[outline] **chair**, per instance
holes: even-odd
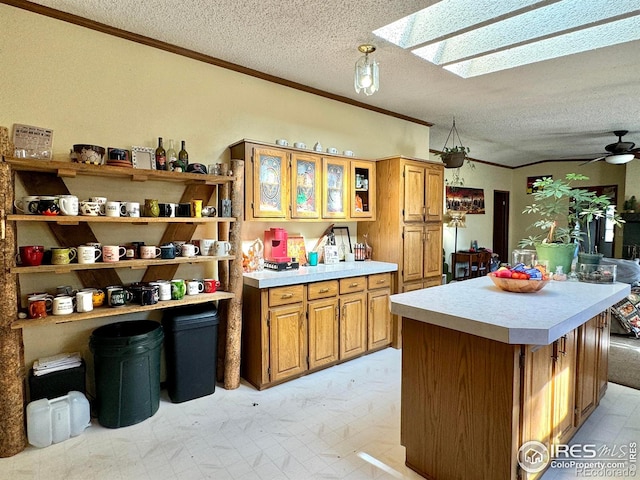
[[[488,272],[490,267],[491,257],[491,252],[487,251],[479,251],[475,256],[471,264],[470,277],[474,277],[485,276]]]

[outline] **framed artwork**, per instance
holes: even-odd
[[[538,191],[538,187],[535,187],[534,184],[536,180],[541,179],[546,177],[553,178],[553,176],[551,175],[539,175],[537,176],[527,177],[527,182],[526,193],[528,194],[532,194]]]
[[[476,188],[456,187],[452,187],[446,186],[446,202],[447,210],[463,211],[469,214],[485,214],[485,205],[484,190]]]
[[[134,168],[143,169],[156,169],[155,162],[155,149],[148,147],[132,146],[131,151],[131,161]]]
[[[338,256],[340,261],[345,261],[345,253],[352,253],[351,243],[349,229],[349,228],[345,226],[343,227],[333,227],[332,231],[334,234],[335,241],[338,248]]]
[[[288,237],[287,246],[287,256],[294,258],[296,258],[300,265],[307,265],[308,261],[306,252],[306,248],[303,236],[297,235],[292,235]]]
[[[335,264],[339,263],[339,256],[338,247],[334,245],[324,245],[324,264]]]

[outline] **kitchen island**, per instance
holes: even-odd
[[[406,449],[406,465],[427,478],[440,480],[457,479],[503,479],[538,478],[547,464],[546,460],[522,465],[518,462],[519,448],[527,442],[536,440],[546,446],[568,442],[587,417],[594,411],[606,389],[609,328],[609,307],[629,294],[631,288],[626,284],[594,284],[575,282],[551,282],[539,292],[523,294],[500,291],[487,277],[390,296],[391,313],[403,317],[401,431],[401,441]]]

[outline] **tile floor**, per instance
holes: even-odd
[[[231,392],[218,387],[213,395],[180,404],[171,404],[163,391],[159,412],[138,425],[116,429],[102,428],[95,419],[92,426],[79,436],[43,449],[29,447],[18,455],[0,460],[0,478],[16,480],[30,479],[45,480],[128,480],[201,479],[266,480],[270,479],[301,480],[422,479],[404,465],[404,449],[399,443],[401,351],[390,348],[261,392],[245,384]],[[577,435],[575,441],[614,442],[621,443],[640,440],[640,391],[612,384],[601,405]],[[574,471],[547,471],[542,480],[564,480],[576,478]]]

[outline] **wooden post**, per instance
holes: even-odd
[[[235,258],[230,264],[229,273],[229,291],[234,292],[236,296],[228,301],[224,371],[224,389],[235,389],[240,386],[241,341],[242,325],[242,302],[243,280],[242,257],[242,230],[244,215],[244,162],[240,160],[231,160],[231,167],[236,179],[231,190],[232,215],[237,220],[231,224],[230,238]]]
[[[0,284],[0,364],[3,372],[0,379],[0,457],[7,457],[17,454],[26,447],[25,421],[24,414],[25,392],[24,354],[21,330],[11,330],[11,323],[17,318],[18,292],[15,274],[9,273],[9,267],[14,264],[15,250],[15,231],[14,224],[6,221],[6,215],[12,212],[13,204],[13,177],[10,167],[3,161],[0,168],[0,196],[2,200],[0,206],[1,237],[0,260],[3,267],[2,280]]]

